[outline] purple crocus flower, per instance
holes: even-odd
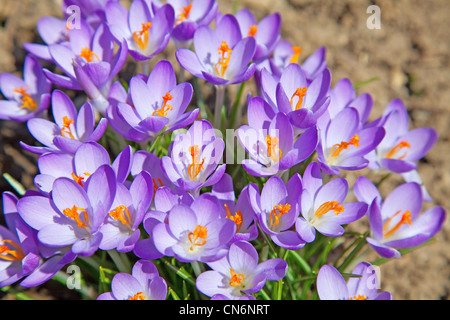
[[[127,43],[130,55],[136,60],[141,61],[150,59],[165,49],[170,39],[171,32],[174,26],[174,19],[175,15],[174,10],[171,6],[167,4],[158,8],[153,12],[152,6],[147,2],[143,0],[136,0],[131,3],[129,11],[118,2],[109,2],[106,7],[106,17],[109,28],[111,32],[119,43]]]
[[[251,159],[243,159],[242,164],[245,170],[252,175],[265,177],[280,174],[286,170],[306,159],[315,151],[318,141],[318,132],[316,127],[314,126],[307,130],[296,139],[294,135],[294,130],[287,116],[283,112],[275,113],[268,103],[260,97],[253,97],[248,104],[248,121],[249,125],[244,125],[239,128],[237,134],[239,140],[241,144],[251,157]]]
[[[11,73],[0,73],[0,89],[6,100],[0,100],[0,119],[11,120],[18,122],[24,122],[43,113],[49,107],[50,99],[51,84],[43,73],[43,69],[39,63],[34,57],[27,55],[24,61],[23,79]]]
[[[315,240],[316,234],[316,230],[322,234],[329,237],[338,237],[344,233],[344,229],[342,225],[350,223],[359,219],[365,215],[368,208],[367,204],[360,202],[344,203],[349,190],[347,181],[343,178],[337,178],[323,185],[322,175],[319,166],[316,162],[312,162],[305,170],[303,178],[303,190],[301,196],[301,215],[296,222],[296,230],[302,239],[309,243]]]
[[[305,245],[305,241],[301,238],[297,232],[290,229],[295,225],[299,214],[300,205],[299,201],[302,191],[302,182],[299,174],[294,174],[286,184],[285,184],[281,178],[274,176],[268,179],[263,188],[260,195],[257,188],[250,189],[249,199],[256,213],[259,224],[264,232],[269,235],[274,242],[279,246],[291,250],[297,250],[301,248]]]
[[[167,295],[167,285],[164,279],[159,276],[158,270],[154,264],[150,261],[144,260],[137,261],[133,267],[131,275],[126,273],[119,273],[114,276],[111,282],[111,292],[106,292],[98,296],[97,300],[165,300]]]
[[[158,259],[164,256],[155,246],[153,236],[153,230],[155,226],[161,223],[168,223],[168,214],[172,208],[178,205],[184,205],[189,206],[193,203],[194,199],[191,195],[187,193],[177,194],[168,187],[164,186],[155,190],[154,197],[154,210],[149,211],[146,215],[143,222],[143,226],[150,238],[143,239],[137,242],[134,251],[135,255],[143,259]]]
[[[117,184],[116,194],[110,210],[105,222],[99,229],[103,236],[99,248],[103,250],[110,250],[115,249],[119,252],[129,252],[133,250],[140,236],[140,232],[139,227],[143,220],[146,213],[149,208],[153,198],[153,184],[152,177],[145,171],[143,171],[134,178],[129,188],[122,184]]]
[[[227,253],[227,246],[229,242],[235,234],[236,224],[229,219],[224,218],[223,208],[217,198],[209,194],[201,194],[190,206],[184,205],[177,205],[172,208],[168,214],[166,222],[160,223],[153,228],[152,237],[157,250],[166,256],[172,256],[182,262],[190,262],[194,261],[207,262],[219,259]]]
[[[369,162],[365,157],[378,146],[385,136],[385,128],[377,126],[365,128],[361,128],[359,111],[352,107],[346,107],[328,122],[327,126],[320,131],[320,141],[317,149],[318,157],[318,161],[323,172],[332,175],[339,175],[341,170],[359,170],[367,167]]]
[[[136,76],[131,79],[129,89],[131,102],[127,103],[118,103],[116,113],[113,109],[107,113],[112,115],[110,122],[113,127],[117,129],[119,133],[123,133],[126,137],[136,141],[143,141],[155,138],[161,130],[170,131],[176,130],[190,125],[197,117],[199,112],[198,108],[189,112],[185,112],[191,100],[193,93],[192,85],[188,83],[177,84],[175,72],[170,62],[163,60],[157,63],[149,76],[147,81],[144,81],[141,76]],[[133,134],[137,131],[137,135]]]
[[[279,82],[265,68],[261,72],[261,91],[263,96],[275,110],[285,113],[289,118],[293,126],[299,130],[304,130],[316,125],[318,119],[326,110],[330,102],[329,94],[328,93],[331,81],[331,76],[330,72],[327,68],[311,82],[308,81],[306,74],[298,64],[289,64],[282,73]]]
[[[207,26],[200,26],[194,34],[193,43],[195,52],[188,49],[181,48],[176,51],[176,57],[181,66],[195,76],[205,80],[216,86],[221,86],[240,83],[246,81],[252,77],[256,67],[254,63],[250,63],[254,55],[256,48],[256,43],[254,37],[247,37],[243,38],[237,20],[233,15],[227,14],[222,17],[217,23],[215,30]]]
[[[18,211],[27,224],[38,231],[37,237],[42,244],[56,248],[71,246],[71,250],[75,255],[90,256],[97,250],[102,239],[102,235],[99,229],[103,223],[114,199],[117,184],[114,170],[106,165],[101,167],[90,176],[83,188],[72,179],[64,178],[55,179],[50,198],[38,195],[28,196],[20,199],[17,205]]]
[[[438,133],[432,128],[425,127],[409,130],[409,118],[406,108],[401,100],[395,99],[388,104],[382,117],[373,122],[379,125],[382,125],[386,132],[386,134],[384,138],[374,151],[370,153],[367,157],[370,161],[369,168],[373,170],[386,170],[397,173],[404,173],[417,169],[417,161],[425,156],[434,145],[438,138]],[[372,123],[367,125],[372,127]]]
[[[236,233],[231,242],[237,241],[239,240],[252,241],[256,239],[258,235],[258,231],[256,221],[256,214],[251,205],[249,197],[250,193],[249,189],[255,188],[255,184],[249,184],[242,189],[237,200],[235,198],[235,194],[232,177],[229,174],[225,173],[219,182],[212,186],[211,194],[217,197],[226,210],[226,218],[227,218],[235,222],[236,226]]]
[[[209,25],[216,16],[218,9],[218,3],[214,0],[169,0],[166,2],[174,8],[175,18],[174,28],[171,34],[177,48],[187,48],[191,45],[194,33],[200,25]]]
[[[111,162],[110,156],[105,148],[99,144],[94,142],[86,142],[80,146],[74,155],[59,153],[54,153],[50,152],[42,155],[38,158],[37,163],[40,173],[34,177],[34,182],[36,187],[42,194],[48,196],[52,189],[54,181],[58,178],[65,177],[74,181],[83,187],[90,176],[99,168],[104,165],[111,166],[115,173],[117,181],[123,184],[128,177],[131,170],[132,160],[133,155],[132,148],[128,146],[118,154],[116,158]]]
[[[66,94],[59,90],[54,90],[52,94],[52,111],[54,122],[45,119],[35,118],[28,120],[27,125],[30,132],[36,140],[40,142],[43,146],[30,146],[22,142],[21,145],[24,149],[32,153],[41,154],[49,152],[61,152],[70,154],[74,154],[78,148],[85,142],[97,142],[103,135],[107,127],[107,120],[103,118],[96,124],[94,110],[90,102],[86,102],[78,111],[72,101]]]
[[[372,264],[365,262],[361,262],[356,266],[351,274],[360,275],[363,277],[354,277],[349,279],[347,283],[339,271],[334,267],[330,265],[325,265],[320,268],[317,278],[317,291],[321,300],[392,300],[392,295],[388,292],[378,292],[378,279]]]
[[[59,75],[44,68],[44,72],[50,81],[56,85],[73,90],[84,90],[94,107],[99,113],[104,114],[109,104],[107,100],[112,81],[122,68],[126,60],[128,49],[125,42],[121,44],[118,51],[114,53],[114,43],[113,38],[104,22],[94,32],[88,27],[70,30],[69,41],[64,44],[53,44],[49,46],[49,51],[55,64],[63,71],[64,75]]]
[[[257,22],[252,12],[247,9],[240,9],[235,15],[240,27],[241,33],[243,37],[254,37],[256,42],[256,49],[252,60],[257,63],[267,58],[273,51],[278,42],[281,37],[280,33],[281,25],[281,15],[278,13],[274,13],[266,16]]]
[[[367,238],[367,241],[375,251],[383,257],[390,258],[401,258],[401,253],[397,250],[418,246],[434,236],[442,227],[446,217],[446,212],[444,208],[440,206],[436,206],[429,209],[422,213],[420,213],[423,203],[422,190],[420,185],[414,182],[410,182],[402,184],[396,188],[383,200],[373,183],[366,178],[359,177],[355,184],[355,194],[360,201],[364,201],[370,205],[368,213],[372,236]]]
[[[235,300],[242,299],[242,292],[245,294],[255,293],[261,290],[267,281],[278,281],[284,278],[288,267],[286,262],[282,259],[271,259],[258,263],[259,258],[257,250],[249,242],[243,241],[237,241],[231,245],[228,254],[220,260],[208,263],[209,266],[212,270],[207,271],[199,275],[196,281],[197,289],[204,294],[211,297],[219,295],[225,296],[226,298]]]
[[[168,179],[176,186],[177,190],[186,191],[190,191],[194,196],[198,196],[201,188],[213,185],[219,181],[224,173],[226,168],[225,164],[219,164],[222,160],[225,145],[223,140],[215,135],[215,131],[210,123],[204,119],[199,121],[195,121],[186,133],[181,132],[176,135],[174,141],[171,146],[169,156],[163,156],[161,159],[161,165],[164,172]]]

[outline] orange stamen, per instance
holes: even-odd
[[[250,37],[255,37],[256,33],[257,33],[258,29],[257,25],[253,25],[249,27],[249,32],[247,36]]]
[[[162,117],[166,117],[168,111],[173,110],[173,108],[171,105],[167,105],[167,102],[173,99],[173,97],[168,91],[163,98],[163,106],[159,109],[152,113],[154,114],[151,115],[155,116],[155,114],[158,116]]]
[[[346,142],[344,141],[339,144],[334,145],[331,149],[330,152],[330,156],[334,158],[337,158],[342,150],[347,149],[348,149],[351,144],[357,148],[359,147],[359,137],[360,136],[356,135],[352,137],[349,142]]]
[[[27,88],[20,87],[13,90],[13,91],[20,94],[22,96],[21,101],[22,105],[19,107],[22,109],[27,109],[31,111],[35,111],[38,107],[37,103],[36,103],[26,91],[29,89]]]
[[[63,119],[63,126],[61,130],[61,134],[64,138],[65,137],[67,136],[64,134],[68,134],[71,139],[75,139],[74,135],[73,135],[71,130],[70,125],[74,123],[74,120],[71,119],[66,116],[64,116]]]
[[[301,109],[303,105],[303,101],[305,96],[308,89],[305,87],[301,87],[303,88],[298,88],[292,96],[290,100],[290,103],[293,111]],[[295,96],[296,97],[298,97],[298,100],[296,105],[294,109],[294,107],[293,104]]]
[[[227,216],[225,217],[231,220],[236,223],[237,228],[236,233],[239,232],[243,222],[243,219],[242,212],[238,210],[233,217],[231,211],[227,205],[226,203],[225,205]]]
[[[206,239],[207,237],[207,227],[202,226],[198,225],[195,229],[194,232],[190,232],[188,235],[188,238],[191,243],[192,244],[196,246],[201,246],[205,245],[207,241],[205,240],[199,240],[199,238],[202,239]]]
[[[159,188],[164,187],[164,185],[161,179],[161,178],[156,179],[152,178],[153,182],[153,192],[155,193]],[[158,181],[160,185],[159,187],[158,185]]]
[[[89,218],[87,213],[85,209],[81,208],[79,208],[74,205],[71,209],[67,208],[63,210],[63,214],[72,219],[76,222],[78,227],[82,228],[86,228],[88,227],[86,223],[89,223]],[[82,212],[84,217],[85,222],[81,221],[80,216]],[[78,211],[82,211],[79,214]]]
[[[298,63],[299,58],[302,51],[302,48],[298,46],[293,46],[292,49],[294,52],[293,56],[291,58],[290,63]]]
[[[138,292],[138,293],[133,296],[134,297],[129,298],[129,300],[146,300],[146,298],[144,294],[142,293],[144,292]]]
[[[133,32],[133,38],[135,42],[139,47],[142,50],[146,49],[148,44],[149,38],[149,29],[151,28],[152,24],[151,22],[147,22],[142,24],[142,30]]]
[[[96,54],[87,47],[86,47],[84,48],[83,48],[80,55],[79,56],[85,59],[88,63],[91,62],[96,61],[100,61],[100,59],[97,54]]]
[[[74,173],[71,174],[73,180],[77,183],[82,187],[84,186],[84,182],[82,181],[86,178],[82,176],[78,176]],[[91,175],[88,173],[84,173],[85,176],[88,177]]]
[[[200,155],[200,150],[198,145],[194,145],[189,148],[189,151],[191,155],[192,159],[192,164],[188,166],[188,172],[189,176],[193,181],[198,175],[202,169],[205,170],[203,166],[204,164],[205,159],[203,159],[200,163],[199,159]]]
[[[280,204],[274,206],[273,209],[270,214],[271,224],[274,226],[278,225],[280,221],[280,218],[286,213],[288,213],[291,208],[291,206],[290,204],[286,204],[284,205]]]
[[[0,258],[1,260],[12,261],[21,261],[25,256],[25,255],[21,247],[13,241],[5,239],[6,240],[1,240],[0,243],[5,243],[9,244],[15,248],[16,250],[12,249],[6,245],[1,245],[0,248]]]
[[[116,220],[118,220],[124,225],[130,225],[132,221],[130,214],[130,213],[127,207],[123,205],[117,206],[114,210],[109,212],[109,215]]]
[[[367,296],[363,295],[356,295],[352,297],[350,297],[350,300],[367,300]]]
[[[386,154],[385,158],[393,158],[401,149],[405,148],[409,148],[412,146],[406,141],[402,141],[395,146]],[[397,158],[400,160],[401,160],[405,158],[407,154],[407,152],[406,152],[401,156]]]
[[[387,220],[383,227],[383,229],[384,237],[388,237],[395,233],[403,224],[407,224],[411,225],[412,224],[411,217],[411,213],[409,210],[404,213],[403,214],[399,222],[392,228],[388,231],[387,228],[388,230],[389,225],[393,219],[395,217],[401,213],[401,210],[399,210],[391,217]]]
[[[232,50],[225,41],[222,41],[222,42],[218,49],[218,53],[222,56],[219,58],[219,62],[215,65],[215,69],[217,73],[220,77],[223,77],[228,67],[228,65],[230,61],[230,57]],[[228,54],[228,56],[224,55]]]
[[[279,142],[279,139],[276,137],[272,137],[269,135],[267,135],[266,140],[268,151],[268,155],[274,162],[278,162],[281,160],[282,156],[282,152],[280,148],[278,147],[277,146]],[[277,149],[278,151],[278,159],[277,156]]]
[[[231,280],[229,283],[230,286],[235,287],[239,286],[245,279],[245,276],[242,274],[238,274],[231,268],[230,267]]]
[[[192,3],[190,3],[190,4],[180,9],[181,13],[179,14],[177,19],[175,22],[175,26],[176,26],[182,22],[188,19],[192,8]]]
[[[344,212],[344,208],[343,205],[340,205],[339,202],[335,201],[329,201],[324,203],[316,210],[315,215],[315,216],[319,218],[320,217],[332,210],[334,210],[335,215],[339,215],[340,213]]]

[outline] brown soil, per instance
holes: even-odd
[[[340,1],[318,0],[239,0],[239,8],[248,7],[258,19],[270,13],[281,12],[283,21],[282,36],[303,48],[302,56],[306,57],[320,46],[326,46],[328,63],[333,76],[333,84],[342,78],[350,78],[355,84],[377,76],[378,80],[362,86],[358,91],[371,93],[375,103],[372,118],[379,116],[389,101],[395,98],[402,98],[410,113],[413,127],[433,126],[440,134],[439,140],[427,156],[420,162],[419,171],[434,201],[433,205],[440,205],[448,210],[450,206],[450,114],[449,110],[450,94],[450,31],[448,24],[450,5],[447,0],[422,1],[418,0],[344,0]],[[399,260],[391,261],[381,266],[382,290],[390,291],[396,299],[448,299],[450,295],[450,225],[447,219],[442,232],[437,235],[437,240],[427,247],[406,255]],[[38,41],[35,22],[44,15],[60,15],[60,0],[26,0],[22,1],[4,0],[0,2],[0,72],[16,72],[20,74],[25,53],[22,47],[23,42]],[[0,174],[7,172],[28,188],[33,188],[32,179],[37,172],[35,156],[25,153],[18,145],[19,140],[33,144],[33,140],[28,134],[25,125],[2,121],[0,125]],[[370,15],[366,13],[367,7],[374,4],[381,8],[381,30],[369,30],[365,23]],[[401,180],[394,177],[383,184],[383,194],[387,194]],[[220,10],[226,13],[231,13],[234,1],[219,0]],[[2,177],[0,183],[1,191],[12,189]]]

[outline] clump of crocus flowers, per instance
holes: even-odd
[[[318,48],[310,57],[303,57],[301,44],[292,44],[280,34],[282,18],[277,12],[258,20],[247,8],[234,13],[221,12],[215,0],[153,1],[133,0],[128,8],[114,0],[80,4],[79,24],[70,24],[51,16],[40,19],[37,29],[45,44],[26,43],[23,78],[7,73],[0,74],[0,119],[25,123],[36,144],[20,143],[25,151],[36,154],[38,171],[28,191],[9,175],[5,175],[16,193],[7,190],[2,194],[4,226],[0,226],[0,286],[6,291],[14,286],[37,287],[49,281],[65,282],[68,268],[81,265],[77,290],[81,298],[105,300],[160,300],[207,299],[216,300],[393,299],[393,295],[380,289],[375,269],[388,259],[400,259],[403,253],[428,243],[440,230],[447,214],[440,205],[422,211],[424,201],[433,202],[421,180],[418,161],[429,152],[439,137],[433,128],[409,128],[408,113],[401,100],[392,101],[378,120],[370,117],[374,99],[367,93],[358,96],[350,79],[340,79],[333,88],[324,47]],[[381,197],[381,182],[395,173],[405,180],[388,195]],[[369,230],[353,230],[354,221],[367,219]],[[353,185],[345,178],[348,171],[362,173]],[[361,261],[364,247],[379,259]],[[246,83],[257,88],[243,100]],[[237,95],[226,99],[230,86],[238,86]],[[211,109],[204,97],[205,92],[216,99]],[[166,48],[171,40],[175,45],[175,54]],[[137,70],[125,79],[123,70]],[[162,52],[167,58],[155,61]],[[126,69],[132,63],[136,68]]]

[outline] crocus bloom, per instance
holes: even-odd
[[[210,123],[205,120],[201,120],[193,123],[193,124],[186,133],[181,132],[177,134],[171,146],[169,156],[163,156],[161,159],[161,166],[168,179],[175,185],[177,189],[184,191],[190,191],[197,197],[201,188],[213,185],[219,181],[226,169],[226,164],[219,164],[222,160],[225,145],[223,140],[215,135],[215,131]]]
[[[104,293],[98,296],[97,300],[165,300],[167,295],[167,285],[164,279],[159,276],[158,270],[154,264],[150,261],[142,260],[137,261],[133,267],[131,275],[126,273],[119,273],[114,276],[111,282],[111,292]]]
[[[11,73],[0,73],[0,89],[2,93],[7,100],[0,101],[0,119],[11,120],[18,122],[24,122],[36,116],[41,114],[49,107],[50,99],[51,84],[43,73],[43,69],[37,60],[33,57],[29,55],[25,58],[24,64],[23,79]]]
[[[244,241],[239,241],[232,244],[227,255],[220,260],[208,263],[212,270],[203,273],[199,275],[196,281],[197,290],[210,297],[218,295],[222,295],[229,299],[237,300],[243,298],[241,292],[248,294],[260,291],[264,286],[267,281],[278,281],[284,278],[287,271],[287,263],[282,259],[271,259],[258,263],[259,258],[257,250],[248,242]]]
[[[294,130],[289,120],[288,116],[281,112],[275,113],[265,100],[259,97],[256,97],[251,99],[248,105],[248,121],[249,125],[244,125],[239,128],[237,133],[240,143],[252,158],[242,160],[242,164],[245,170],[252,175],[265,177],[280,174],[286,170],[306,159],[315,151],[318,141],[318,133],[317,129],[314,125],[297,138],[294,135]]]
[[[103,135],[107,127],[107,119],[101,118],[96,127],[94,110],[90,102],[86,102],[78,112],[72,101],[66,94],[59,90],[54,90],[52,94],[52,111],[54,122],[45,119],[37,118],[30,119],[27,123],[27,127],[35,139],[40,142],[43,146],[30,146],[24,143],[20,143],[23,148],[32,153],[41,154],[49,152],[60,152],[74,154],[78,148],[85,142],[97,142]]]
[[[370,161],[369,168],[375,170],[386,170],[397,173],[403,173],[411,171],[417,168],[417,161],[425,156],[434,145],[438,138],[437,132],[432,128],[425,127],[409,130],[409,120],[408,113],[402,101],[397,98],[389,103],[382,117],[373,122],[381,123],[386,132],[386,134],[384,138],[374,151],[370,153],[367,157]]]
[[[175,15],[174,10],[171,6],[167,4],[153,11],[152,7],[145,1],[141,0],[136,0],[131,3],[129,11],[118,2],[109,2],[106,7],[106,16],[108,25],[111,32],[119,43],[126,42],[131,56],[136,60],[141,61],[150,59],[165,49],[170,39],[171,32],[173,28]]]
[[[265,68],[261,72],[261,91],[263,96],[275,110],[282,112],[289,116],[292,125],[301,130],[307,129],[315,125],[318,119],[326,110],[330,102],[328,91],[330,86],[331,78],[330,70],[326,69],[311,82],[309,83],[305,73],[298,64],[289,64],[282,73],[279,82]]]
[[[218,8],[218,3],[214,0],[169,0],[166,2],[174,8],[175,18],[174,28],[172,31],[171,36],[175,43],[177,48],[188,48],[192,42],[193,36],[198,27],[202,25],[209,25],[217,14]]]
[[[103,236],[99,248],[103,250],[110,250],[115,249],[119,252],[128,252],[133,250],[140,236],[140,232],[139,227],[143,220],[146,213],[149,208],[153,198],[153,184],[152,177],[145,170],[134,178],[129,188],[122,184],[117,184],[116,194],[110,210],[105,222],[99,229]]]
[[[323,185],[321,173],[319,166],[316,162],[312,162],[305,170],[303,178],[303,190],[301,196],[301,215],[296,222],[296,229],[301,238],[306,242],[310,242],[314,241],[316,234],[316,230],[322,234],[329,237],[338,237],[344,233],[344,229],[342,225],[350,223],[359,219],[365,215],[369,206],[363,202],[344,203],[349,190],[348,183],[344,178],[337,178]]]
[[[295,224],[299,215],[300,204],[299,201],[302,191],[302,182],[299,174],[294,174],[286,184],[279,177],[274,176],[268,179],[263,188],[260,195],[257,189],[251,189],[249,195],[251,203],[257,215],[259,224],[264,232],[269,235],[274,242],[279,246],[291,250],[296,250],[301,248],[305,245],[305,241],[301,238],[297,232],[291,229]]]
[[[327,123],[327,127],[320,131],[320,140],[318,148],[317,146],[318,161],[323,172],[327,174],[335,175],[339,175],[340,170],[359,170],[368,166],[369,161],[364,157],[378,146],[385,136],[385,128],[376,126],[361,129],[359,112],[354,107],[346,107]]]
[[[243,37],[254,37],[256,42],[256,48],[253,60],[257,63],[267,58],[271,54],[281,37],[280,33],[281,25],[281,15],[278,13],[274,13],[266,16],[258,22],[256,20],[252,12],[247,9],[240,9],[235,15],[240,27],[241,33]]]
[[[217,23],[215,30],[207,26],[200,26],[194,34],[193,43],[195,52],[188,49],[183,48],[176,50],[176,57],[181,66],[195,76],[202,79],[206,80],[212,84],[219,86],[239,83],[244,82],[253,76],[256,67],[254,63],[250,63],[253,57],[256,47],[256,43],[254,37],[247,37],[243,38],[236,18],[229,14],[222,17]]]
[[[38,158],[37,164],[39,169],[39,174],[35,176],[34,181],[35,185],[40,192],[47,196],[51,192],[54,181],[58,178],[65,177],[71,179],[83,187],[90,176],[99,168],[104,165],[111,166],[115,173],[118,183],[124,183],[131,170],[133,152],[130,146],[128,146],[118,154],[116,158],[111,162],[110,156],[105,148],[99,144],[94,142],[86,142],[80,146],[74,155],[59,153],[54,153],[50,152],[42,155]]]
[[[235,223],[229,219],[224,218],[222,211],[224,211],[217,198],[209,194],[201,194],[190,206],[182,205],[176,205],[170,211],[167,217],[167,221],[154,226],[152,235],[156,248],[166,256],[173,256],[178,260],[182,262],[189,262],[196,261],[205,262],[217,260],[224,256],[227,252],[227,245],[234,235],[236,227]]]
[[[71,250],[75,255],[90,256],[97,250],[102,238],[99,229],[111,207],[115,195],[117,183],[113,169],[106,165],[101,167],[90,176],[83,188],[74,180],[66,178],[55,179],[50,198],[38,195],[28,196],[20,199],[17,205],[19,214],[27,224],[38,231],[37,237],[41,243],[55,248],[60,247],[71,246]]]
[[[351,274],[360,275],[363,277],[353,277],[349,279],[347,283],[339,271],[334,267],[330,265],[325,265],[320,268],[317,278],[317,291],[321,300],[392,300],[392,295],[388,292],[382,292],[378,293],[378,279],[372,264],[365,262],[361,262],[356,266]]]
[[[142,141],[148,140],[156,137],[161,130],[170,131],[176,130],[190,125],[197,117],[199,112],[198,108],[189,112],[185,112],[191,100],[193,93],[192,85],[188,83],[182,83],[177,85],[176,76],[170,61],[162,60],[154,67],[146,82],[140,76],[136,76],[131,79],[129,88],[131,101],[130,104],[124,103],[118,103],[116,111],[119,119],[124,119],[119,123],[113,119],[110,121],[112,126],[118,129],[120,133],[124,133],[133,140]],[[139,134],[135,136],[127,134],[131,129]]]
[[[107,100],[112,81],[122,68],[126,60],[128,51],[126,43],[121,44],[118,51],[114,54],[114,41],[105,23],[103,23],[95,30],[94,34],[89,27],[70,30],[70,38],[67,44],[53,44],[49,46],[49,51],[55,64],[63,71],[64,75],[59,75],[44,68],[44,72],[50,81],[56,85],[73,90],[83,90],[91,100],[94,107],[99,113],[104,114],[109,104]]]
[[[249,184],[242,189],[237,200],[235,198],[235,194],[232,177],[228,174],[225,173],[220,181],[212,187],[211,193],[218,198],[221,203],[225,208],[226,212],[226,217],[236,223],[236,235],[233,237],[232,242],[240,240],[251,241],[256,239],[258,235],[258,229],[255,221],[256,217],[256,214],[251,205],[249,197],[250,189],[255,188],[255,184]]]
[[[446,216],[445,208],[438,206],[433,207],[420,214],[423,201],[421,185],[414,182],[405,183],[399,186],[395,189],[383,200],[373,184],[366,178],[359,178],[355,184],[355,195],[362,201],[366,201],[370,206],[368,214],[372,235],[366,240],[376,252],[382,256],[388,258],[401,258],[401,253],[397,250],[418,246],[434,236],[442,227]]]

